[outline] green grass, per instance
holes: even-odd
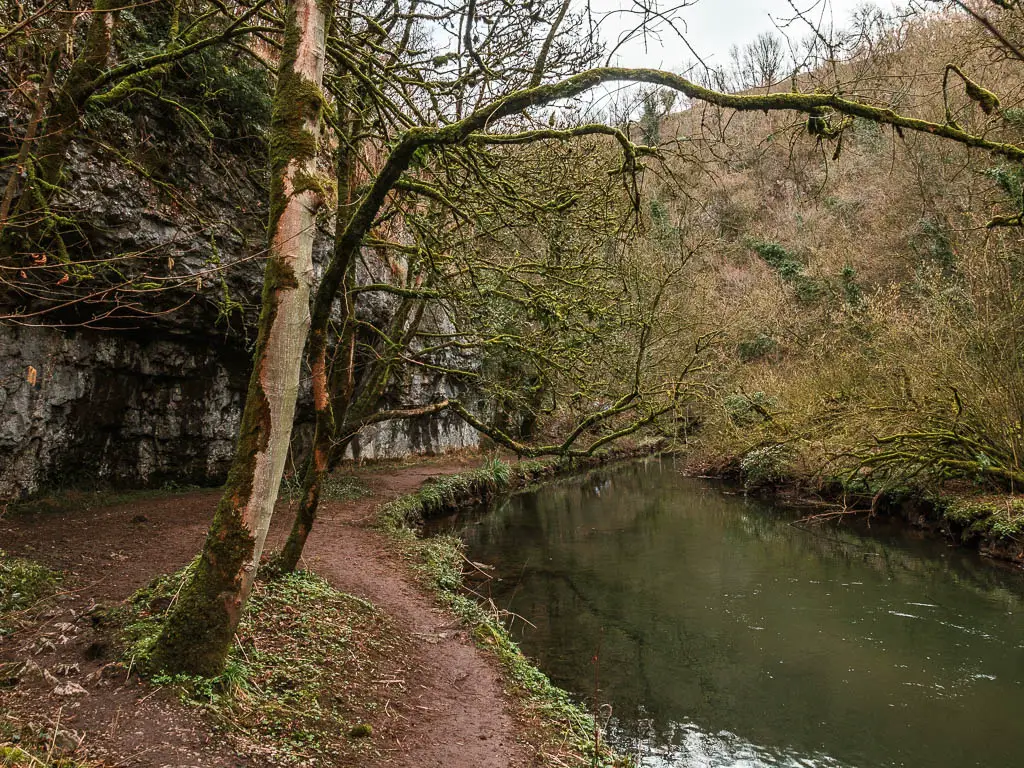
[[[0,551],[0,638],[10,634],[15,630],[26,613],[40,601],[54,594],[60,581],[60,575],[48,568],[27,559],[11,557]]]
[[[331,766],[356,758],[373,745],[372,730],[365,723],[380,707],[378,687],[372,681],[392,676],[396,664],[407,656],[401,640],[385,617],[368,602],[339,592],[317,575],[303,572],[256,584],[238,634],[238,640],[223,674],[215,678],[157,674],[149,679],[152,684],[175,689],[182,700],[206,711],[239,752],[264,755],[281,765]],[[134,597],[124,617],[125,665],[145,668],[145,659],[175,593],[187,574],[183,571],[157,580]]]
[[[366,481],[361,478],[349,475],[342,475],[338,476],[329,476],[324,482],[321,494],[323,499],[338,501],[358,500],[372,496],[373,492]]]
[[[391,531],[418,525],[426,519],[444,514],[472,502],[488,500],[494,495],[551,473],[553,464],[549,462],[537,461],[522,462],[511,465],[499,459],[489,460],[482,468],[463,473],[438,477],[428,481],[418,492],[397,499],[382,506],[378,511],[378,527]]]

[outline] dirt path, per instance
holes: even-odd
[[[265,760],[235,756],[196,713],[182,706],[167,692],[144,687],[110,664],[95,627],[96,606],[118,604],[156,575],[184,566],[198,550],[218,496],[215,491],[143,499],[106,508],[69,510],[65,513],[0,520],[0,543],[9,554],[30,557],[67,573],[69,590],[41,624],[0,643],[0,662],[30,658],[46,670],[64,669],[58,683],[79,685],[89,692],[56,696],[54,680],[41,677],[0,691],[0,704],[27,721],[60,723],[61,740],[83,737],[90,753],[116,765],[137,768],[265,765]],[[478,651],[453,617],[437,609],[431,597],[418,588],[407,566],[380,534],[367,526],[376,505],[416,489],[429,477],[465,470],[466,463],[447,461],[360,472],[374,494],[359,501],[326,502],[302,563],[345,591],[371,601],[389,617],[412,645],[405,682],[388,691],[390,702],[374,724],[379,758],[363,765],[417,768],[522,768],[530,763],[528,748],[516,740],[517,728],[493,663]],[[282,541],[288,514],[278,514],[267,548]]]

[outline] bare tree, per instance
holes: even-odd
[[[258,562],[283,471],[305,338],[317,414],[317,433],[307,481],[309,516],[315,513],[317,490],[335,448],[356,428],[379,418],[379,394],[395,359],[430,365],[421,345],[435,330],[422,325],[427,299],[485,313],[528,296],[547,312],[547,294],[570,283],[565,299],[584,314],[593,309],[575,298],[582,284],[558,271],[559,247],[543,272],[527,278],[522,260],[482,266],[451,260],[429,233],[447,230],[450,223],[469,218],[475,235],[491,227],[502,205],[468,206],[473,189],[515,203],[508,210],[555,213],[571,208],[571,198],[525,196],[503,177],[498,149],[600,139],[617,150],[611,176],[620,181],[634,216],[640,208],[639,179],[659,148],[635,142],[621,129],[583,120],[560,124],[553,111],[607,84],[641,84],[677,93],[684,106],[702,103],[724,110],[797,112],[814,141],[839,143],[856,118],[981,149],[1016,163],[1024,161],[1024,147],[998,134],[1000,99],[961,68],[947,69],[946,91],[961,93],[985,116],[973,121],[913,115],[846,88],[760,93],[730,93],[663,70],[603,66],[586,13],[574,13],[568,0],[538,8],[507,0],[459,0],[331,4],[294,0],[286,6],[272,128],[270,250],[255,365],[231,474],[201,556],[157,643],[155,662],[172,671],[213,674],[222,668]],[[690,364],[685,361],[659,382],[646,377],[651,318],[661,304],[657,280],[632,315],[631,366],[604,403],[583,411],[556,442],[534,446],[489,423],[463,404],[450,404],[475,426],[523,455],[584,453],[652,422],[676,402]],[[315,207],[340,189],[333,245],[309,309],[310,245]],[[405,255],[404,278],[380,285],[357,286],[353,274],[368,244]],[[354,296],[372,291],[399,297],[390,329],[369,328],[354,310]],[[338,144],[333,183],[317,171],[316,161],[321,114]],[[750,58],[764,84],[777,77],[776,44],[769,41]],[[435,343],[487,349],[453,311],[455,335]],[[387,237],[388,226],[396,221],[414,227],[416,238]],[[324,49],[329,62],[330,98],[320,89]],[[312,517],[299,521],[293,556],[308,533]],[[416,219],[433,215],[448,223],[415,230]],[[609,428],[582,449],[573,446],[603,425]],[[331,336],[332,316],[340,299],[340,336]],[[406,411],[425,412],[439,404],[413,403]],[[336,33],[324,38],[327,18],[336,26]],[[357,371],[360,354],[376,359]],[[537,312],[528,325],[546,322]],[[136,73],[130,64],[122,83]]]
[[[742,78],[746,88],[769,87],[779,82],[787,74],[784,70],[786,58],[786,53],[781,38],[773,32],[762,32],[754,40],[743,47],[741,66]]]

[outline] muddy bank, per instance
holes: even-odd
[[[1009,494],[987,493],[966,485],[936,489],[910,486],[853,491],[841,481],[785,474],[768,482],[752,482],[741,470],[737,461],[715,467],[684,465],[684,475],[717,479],[747,494],[793,506],[807,506],[812,514],[853,514],[895,520],[960,547],[975,550],[983,556],[1024,568],[1024,497]]]

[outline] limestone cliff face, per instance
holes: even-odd
[[[116,301],[137,305],[148,316],[80,325],[84,316],[94,316],[104,308],[85,305],[20,324],[0,321],[0,499],[21,497],[52,488],[220,483],[228,469],[251,364],[250,350],[261,285],[265,211],[261,164],[250,159],[216,157],[185,145],[168,143],[133,151],[138,163],[111,149],[73,149],[66,188],[75,192],[60,202],[83,224],[84,246],[93,258],[140,252],[147,256],[128,262],[125,269],[173,283],[172,291],[121,295]],[[391,458],[413,453],[433,453],[477,444],[477,436],[456,418],[444,415],[370,427],[351,448],[356,458]],[[444,376],[422,375],[394,386],[387,397],[396,404],[427,401],[455,394],[454,384]],[[25,306],[23,296],[0,295],[0,315]],[[300,440],[310,410],[300,402]],[[318,246],[319,262],[331,239],[325,230]],[[362,312],[386,311],[386,307],[367,306]],[[146,172],[137,165],[145,160],[154,164]]]
[[[151,337],[144,331],[132,333],[0,326],[0,499],[21,497],[52,488],[181,484],[213,485],[223,481],[230,463],[251,362],[245,349],[198,338]],[[371,425],[353,443],[347,455],[357,459],[399,458],[411,454],[432,454],[477,445],[478,435],[456,416],[445,413],[435,416]],[[390,394],[396,401],[419,397],[415,402],[457,394],[445,377],[418,377]],[[299,444],[308,434],[308,403],[298,432]]]
[[[248,360],[242,351],[205,345],[196,340],[151,339],[142,334],[3,327],[0,336],[0,497],[14,497],[53,487],[179,483],[212,484],[222,479],[229,463],[247,379]]]

